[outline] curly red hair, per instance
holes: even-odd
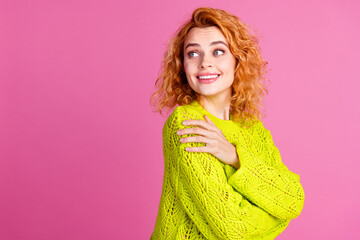
[[[258,39],[255,35],[251,34],[247,24],[241,22],[238,17],[228,13],[223,10],[203,7],[195,9],[190,20],[181,26],[170,41],[167,50],[164,55],[161,70],[155,84],[158,89],[150,98],[150,104],[156,107],[156,111],[162,115],[163,108],[171,109],[177,105],[186,105],[196,100],[202,105],[200,95],[189,86],[184,70],[183,63],[184,54],[183,49],[186,37],[191,28],[197,27],[202,28],[213,26],[217,27],[222,33],[229,43],[229,49],[236,59],[236,64],[234,77],[234,81],[232,85],[232,94],[230,102],[230,112],[233,116],[234,121],[247,122],[253,123],[261,114],[259,108],[263,108],[262,103],[263,95],[268,93],[266,86],[262,80],[269,80],[263,76],[268,72],[267,63],[260,54],[260,48],[258,44]],[[159,104],[152,104],[153,98],[157,98]]]

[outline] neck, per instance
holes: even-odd
[[[202,95],[200,96],[203,107],[205,109],[213,115],[219,118],[220,119],[226,120],[230,120],[230,97],[229,95],[211,96],[204,96]]]

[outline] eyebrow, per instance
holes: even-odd
[[[227,48],[228,46],[225,42],[221,41],[215,41],[211,43],[210,46],[218,44],[222,44],[226,46]],[[196,43],[190,43],[188,44],[187,44],[184,50],[186,50],[188,47],[193,46],[200,46],[200,44]]]

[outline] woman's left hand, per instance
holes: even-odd
[[[182,129],[177,132],[178,135],[191,134],[196,134],[200,136],[183,137],[179,140],[183,143],[190,142],[202,142],[207,145],[203,147],[190,147],[186,148],[187,151],[192,152],[206,152],[210,153],[226,164],[233,165],[237,170],[240,166],[238,156],[236,151],[236,147],[227,140],[220,129],[204,114],[205,121],[199,119],[197,120],[186,120],[182,123],[187,126],[192,125],[196,125],[201,127],[195,127]]]

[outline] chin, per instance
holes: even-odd
[[[219,92],[198,92],[199,94],[205,97],[215,96],[221,93]]]

